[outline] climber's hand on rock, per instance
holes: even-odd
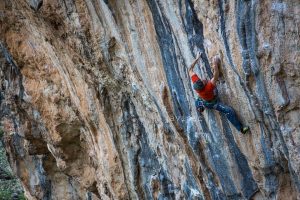
[[[212,66],[215,70],[217,68],[218,69],[221,64],[221,60],[220,60],[219,56],[214,56],[213,59],[213,65]]]
[[[202,52],[200,50],[197,54],[196,60],[198,61],[200,58],[202,54]]]
[[[190,65],[189,70],[189,74],[191,77],[194,73],[194,71],[193,71],[196,64],[200,58],[202,53],[200,52],[198,52],[196,57],[192,64]]]

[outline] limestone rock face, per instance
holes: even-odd
[[[28,199],[231,199],[298,199],[300,189],[300,66],[300,4],[299,0],[264,1],[250,0],[103,0],[0,0],[0,58],[1,68],[0,119],[4,134],[3,138],[12,168],[21,181]],[[209,109],[197,114],[194,102],[196,97],[186,70],[199,51],[205,52],[196,70],[201,77],[208,79],[212,77],[211,58],[216,54],[222,58],[221,74],[217,88],[220,101],[233,107],[243,123],[250,126],[251,134],[242,135],[227,120],[225,115]]]

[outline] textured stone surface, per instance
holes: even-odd
[[[55,0],[33,1],[1,0],[0,5],[0,37],[1,123],[5,130],[4,141],[14,173],[21,179],[27,199],[251,199],[298,199],[300,189],[300,131],[299,122],[300,82],[299,73],[300,53],[299,49],[300,5],[298,0],[282,1],[230,0],[181,0],[177,1],[149,0],[75,0]],[[198,72],[203,79],[212,77],[210,60],[217,53],[223,60],[218,88],[220,99],[234,108],[243,122],[251,127],[251,134],[242,135],[233,128],[223,115],[209,109],[202,114],[197,113],[194,104],[195,97],[186,69],[200,49],[204,53]]]

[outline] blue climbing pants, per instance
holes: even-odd
[[[203,112],[204,110],[204,108],[213,109],[225,114],[227,118],[238,131],[241,131],[242,127],[242,125],[240,121],[239,121],[235,112],[231,107],[221,103],[221,102],[217,100],[217,99],[210,102],[205,101],[199,98],[198,98],[195,103],[196,103],[196,107],[199,112]]]

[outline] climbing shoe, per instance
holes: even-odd
[[[246,134],[249,130],[249,128],[250,127],[246,126],[241,129],[241,133]]]

